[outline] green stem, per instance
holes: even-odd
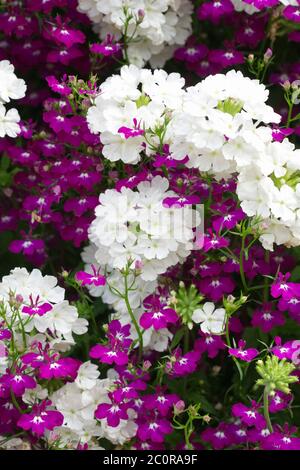
[[[132,322],[133,322],[135,328],[138,336],[139,342],[139,360],[140,362],[142,358],[143,348],[143,336],[133,312],[131,307],[130,304],[128,296],[128,286],[127,275],[126,273],[124,277],[125,287],[124,300],[129,314]]]
[[[23,344],[25,350],[27,347],[26,335],[22,319],[20,315],[19,310],[17,310],[17,315],[20,323],[22,336]]]
[[[243,233],[242,239],[242,243],[240,253],[239,263],[240,269],[240,275],[242,283],[246,293],[248,292],[248,288],[245,277],[243,260],[245,247],[245,237]]]
[[[189,349],[189,330],[187,326],[185,327],[184,338],[184,353],[187,353]]]
[[[188,450],[192,450],[193,448],[190,442],[190,430],[189,421],[185,427],[184,426],[184,431],[185,443]]]
[[[12,389],[11,392],[11,396],[12,402],[16,409],[22,414],[26,413],[25,412],[25,411],[21,409],[18,403],[15,395]]]
[[[269,391],[267,387],[265,387],[263,396],[263,400],[264,406],[263,405],[264,411],[264,416],[266,420],[268,429],[270,432],[271,433],[273,432],[273,428],[271,422],[269,412]]]
[[[229,331],[229,321],[230,317],[227,313],[226,318],[226,342],[228,347],[231,348],[230,336]],[[236,357],[232,356],[232,358],[235,363],[239,373],[240,381],[244,380],[243,379],[243,372],[239,363]]]
[[[265,277],[264,282],[263,297],[263,301],[266,303],[268,301],[269,293],[269,284],[268,279],[269,278]],[[271,252],[267,251],[265,253],[265,261],[268,265],[270,262],[270,253]]]
[[[290,125],[292,116],[293,104],[290,100],[287,101],[288,107],[288,114],[287,118],[286,127],[287,129]]]

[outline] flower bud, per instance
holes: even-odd
[[[174,414],[177,415],[181,413],[185,410],[185,404],[183,400],[179,400],[179,401],[175,403],[174,408]]]
[[[264,62],[267,63],[269,62],[272,57],[273,54],[272,49],[268,48],[264,55]]]

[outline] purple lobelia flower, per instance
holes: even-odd
[[[285,18],[296,23],[300,23],[300,8],[293,6],[289,5],[283,10],[282,14]]]
[[[52,9],[56,7],[58,8],[62,8],[66,6],[67,4],[67,0],[30,0],[26,2],[26,6],[29,10],[33,11],[37,11],[46,13],[50,13]]]
[[[292,435],[298,430],[294,427],[289,428],[288,425],[284,425],[283,430],[279,426],[273,427],[275,428],[273,433],[269,434],[266,438],[262,440],[261,445],[262,450],[300,450],[300,438]]]
[[[296,341],[289,341],[283,344],[280,337],[276,336],[274,339],[275,345],[271,350],[272,353],[280,359],[289,359],[291,360],[293,355],[295,352],[299,347],[298,342]]]
[[[245,349],[246,343],[247,342],[241,339],[238,343],[238,348],[229,348],[229,354],[239,359],[247,362],[251,362],[259,353],[260,352],[256,349],[252,348]]]
[[[177,394],[166,394],[166,387],[162,388],[158,387],[155,394],[143,396],[144,407],[149,410],[157,409],[161,416],[166,416],[175,404],[179,402],[180,398]]]
[[[139,183],[146,180],[148,173],[147,171],[143,170],[133,175],[128,178],[123,179],[119,179],[116,183],[116,188],[119,192],[120,191],[122,187],[126,187],[132,189],[136,187]]]
[[[207,277],[202,279],[197,282],[197,286],[200,292],[204,294],[211,300],[214,302],[221,300],[224,294],[230,294],[234,291],[235,286],[234,282],[231,277],[222,275],[223,276]]]
[[[265,426],[265,421],[264,417],[256,410],[259,408],[259,404],[258,404],[254,401],[252,401],[252,407],[250,408],[241,403],[238,403],[234,405],[233,404],[232,411],[233,416],[239,417],[243,423],[249,426],[254,426],[260,428]]]
[[[100,274],[100,268],[96,269],[94,265],[91,265],[93,272],[93,274],[82,271],[77,272],[75,276],[77,281],[79,281],[83,285],[91,285],[100,286],[105,285],[106,281],[105,277],[104,276]]]
[[[55,379],[60,379],[65,378],[63,379],[69,378],[73,380],[76,378],[77,372],[80,365],[80,361],[72,358],[65,358],[57,359],[57,355],[53,355],[47,358],[44,363],[40,365],[39,370],[39,377],[42,379],[48,379],[46,380]]]
[[[89,210],[92,210],[97,206],[98,202],[98,198],[95,196],[91,196],[85,195],[80,197],[72,198],[67,199],[65,203],[64,204],[64,210],[67,212],[72,212],[77,216],[79,217]]]
[[[191,351],[183,355],[180,348],[176,348],[173,352],[169,360],[166,364],[166,371],[169,375],[177,377],[187,375],[195,371],[201,355],[199,351]]]
[[[47,76],[46,79],[49,86],[53,91],[59,93],[60,95],[67,96],[71,94],[72,93],[72,89],[65,83],[64,82],[60,82],[53,76]]]
[[[45,38],[52,40],[53,38],[58,44],[62,44],[68,48],[70,48],[75,44],[81,44],[85,42],[85,36],[82,31],[71,28],[65,23],[62,20],[60,16],[56,16],[56,24],[50,24],[45,26],[44,33]]]
[[[294,297],[300,298],[300,284],[295,283],[291,282],[287,282],[287,281],[290,277],[290,273],[286,273],[284,276],[282,273],[279,273],[278,276],[274,282],[271,287],[271,294],[273,298],[281,297],[285,300],[287,301]]]
[[[92,347],[90,351],[90,357],[97,359],[104,363],[111,364],[124,365],[128,363],[128,351],[131,345],[132,341],[129,337],[130,333],[130,325],[122,326],[118,320],[114,320],[110,322],[107,335],[108,339],[108,343],[104,344],[98,344]]]
[[[272,413],[276,413],[283,410],[287,408],[291,402],[293,398],[291,394],[286,394],[280,391],[276,391],[274,395],[269,399],[269,411]]]
[[[177,49],[174,54],[174,57],[178,60],[184,61],[188,63],[196,63],[200,60],[207,56],[208,50],[207,46],[204,44],[197,44],[193,45],[189,45]]]
[[[23,253],[26,255],[32,255],[39,250],[44,250],[45,246],[44,241],[40,239],[28,239],[24,240],[15,240],[11,242],[9,246],[9,250],[13,253]]]
[[[252,428],[248,430],[248,441],[250,442],[257,443],[257,442],[261,443],[267,437],[271,434],[269,430],[266,425],[261,427],[256,428]]]
[[[265,33],[265,21],[263,17],[260,21],[256,16],[254,19],[247,17],[240,27],[236,32],[235,38],[237,44],[248,46],[254,49],[264,37]]]
[[[254,310],[251,321],[252,326],[258,327],[265,333],[267,333],[277,326],[282,326],[285,322],[285,318],[283,314],[279,311],[273,310],[273,307],[271,303],[265,303],[258,309]]]
[[[229,425],[225,423],[220,423],[217,428],[213,428],[209,427],[204,430],[201,434],[201,439],[206,442],[209,442],[214,450],[220,450],[230,446],[233,442],[232,435]]]
[[[39,437],[44,435],[46,430],[52,430],[58,426],[62,426],[64,419],[63,415],[59,412],[48,408],[52,403],[49,401],[45,401],[37,405],[33,405],[32,409],[30,413],[23,414],[19,419],[17,425],[21,428],[27,431],[31,431],[35,435]]]
[[[144,135],[145,131],[139,126],[141,126],[141,122],[138,123],[137,119],[135,117],[133,120],[133,127],[131,128],[125,126],[121,126],[118,130],[118,133],[123,134],[125,138],[126,139],[127,139]]]
[[[114,386],[117,387],[112,393],[112,395],[115,401],[120,402],[127,400],[137,399],[139,396],[139,392],[146,390],[147,384],[143,381],[139,379],[128,382],[123,378],[122,379],[114,382]]]
[[[200,197],[195,195],[190,195],[192,196],[182,196],[168,197],[163,200],[163,205],[168,208],[173,207],[183,207],[187,205],[199,204],[200,202]]]
[[[121,51],[122,47],[120,43],[116,42],[114,36],[109,34],[107,34],[106,38],[103,42],[91,44],[90,49],[93,53],[102,55],[106,57],[108,57],[116,54]]]
[[[284,128],[274,127],[272,130],[272,134],[273,140],[278,141],[276,142],[281,142],[287,137],[293,133],[295,131],[291,128]]]
[[[36,383],[35,379],[24,372],[24,368],[17,368],[14,373],[9,372],[5,374],[0,378],[0,382],[10,390],[17,396],[22,396],[26,389],[33,389],[36,387]]]
[[[288,311],[290,315],[293,319],[299,323],[300,323],[300,298],[294,296],[287,300],[286,301],[283,297],[279,300],[278,305],[279,310],[283,312]]]
[[[248,431],[246,427],[238,420],[233,424],[228,424],[228,428],[227,429],[230,435],[233,442],[233,444],[239,445],[247,442],[248,440]]]
[[[12,334],[10,330],[6,328],[6,326],[5,322],[1,322],[0,325],[0,340],[10,340],[12,336]]]
[[[234,228],[237,224],[239,222],[245,218],[245,215],[242,209],[237,209],[227,212],[225,212],[227,207],[223,206],[225,214],[221,216],[218,216],[212,217],[212,224],[213,228],[216,232],[220,232],[222,230],[226,230]]]
[[[178,321],[178,316],[175,310],[166,306],[164,306],[158,301],[156,306],[153,302],[149,310],[143,313],[140,319],[140,325],[145,329],[152,327],[156,330],[163,329],[161,328],[166,328],[169,323],[174,324]]]
[[[216,249],[227,247],[229,244],[229,240],[215,233],[210,229],[209,228],[207,232],[204,237],[204,241],[203,250],[206,252],[210,250],[218,250]]]
[[[141,441],[145,441],[149,440],[157,443],[161,443],[165,441],[165,436],[173,432],[173,428],[170,422],[166,418],[158,416],[154,412],[147,416],[143,416],[137,420],[138,427],[137,432],[137,436]]]
[[[200,339],[196,341],[194,345],[194,349],[199,351],[202,355],[203,352],[207,352],[209,358],[213,358],[217,356],[220,350],[225,350],[226,346],[220,335],[214,335],[203,333],[201,330],[199,331]]]
[[[22,312],[27,314],[31,316],[35,315],[42,316],[46,314],[48,312],[53,308],[51,304],[47,303],[41,303],[41,301],[39,301],[39,297],[38,295],[34,301],[32,295],[29,296],[30,300],[30,305],[28,306],[26,305],[22,307]]]
[[[43,117],[44,121],[48,123],[52,130],[56,133],[63,131],[67,133],[71,133],[72,129],[72,119],[64,115],[61,111],[51,110],[50,111],[44,112]]]
[[[167,168],[172,168],[176,167],[181,164],[183,165],[186,164],[189,160],[188,156],[181,160],[178,160],[174,158],[169,154],[156,154],[155,157],[155,162],[154,160],[153,165],[155,168],[159,168],[164,166]]]
[[[100,420],[102,419],[106,419],[108,425],[112,427],[117,427],[120,423],[121,419],[128,420],[128,416],[127,411],[130,405],[125,403],[115,401],[112,394],[110,392],[109,397],[112,403],[105,403],[99,404],[95,412],[95,417]]]
[[[239,51],[231,49],[226,49],[224,50],[211,50],[209,54],[209,60],[214,63],[221,64],[223,68],[235,65],[244,63],[244,54]]]
[[[210,2],[205,2],[201,4],[197,11],[197,15],[200,20],[205,20],[209,19],[215,24],[219,23],[220,20],[224,15],[232,13],[234,11],[233,4],[228,0],[214,0]]]

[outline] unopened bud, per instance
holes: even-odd
[[[23,295],[17,294],[15,298],[15,299],[18,304],[22,304],[24,300],[22,296]]]
[[[138,12],[138,21],[141,22],[142,22],[145,16],[145,11],[143,9],[139,9]]]
[[[174,414],[178,414],[182,413],[185,409],[185,404],[183,400],[179,400],[179,401],[175,403],[174,408]]]
[[[204,415],[202,419],[203,419],[204,422],[208,424],[211,420],[212,418],[208,415]]]
[[[272,49],[268,48],[264,55],[264,61],[265,63],[269,62],[271,58],[273,53],[272,54]]]
[[[150,369],[152,365],[150,361],[149,360],[145,360],[143,363],[143,370],[147,371],[148,370]]]
[[[136,270],[141,270],[143,265],[142,261],[141,260],[137,260],[136,259],[135,264],[134,266]]]

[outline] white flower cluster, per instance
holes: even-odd
[[[257,216],[262,220],[260,227],[263,233],[260,238],[264,248],[272,250],[274,243],[279,245],[300,246],[300,180],[299,176],[300,166],[300,150],[295,150],[295,146],[286,139],[281,142],[268,142],[262,152],[257,152],[256,160],[243,167],[238,176],[237,193],[244,211],[249,216]]]
[[[244,11],[249,14],[251,15],[260,11],[255,5],[255,1],[251,4],[247,3],[242,0],[230,0],[233,5],[235,10],[239,12]],[[298,6],[298,1],[296,0],[279,0],[282,5],[287,6]]]
[[[123,187],[120,192],[114,189],[106,191],[99,196],[100,203],[95,210],[96,217],[89,228],[89,240],[97,246],[95,256],[97,261],[101,266],[106,265],[110,270],[115,269],[121,270],[127,267],[129,263],[139,269],[141,279],[145,281],[154,281],[171,266],[186,258],[190,252],[194,235],[193,228],[200,224],[200,215],[194,210],[188,207],[166,206],[163,202],[166,198],[176,196],[174,192],[168,190],[169,184],[168,179],[156,175],[152,180],[139,183],[136,191]]]
[[[65,420],[61,428],[55,428],[56,438],[59,437],[61,445],[73,447],[80,443],[88,443],[90,449],[95,448],[93,442],[93,438],[105,438],[114,444],[122,445],[125,442],[135,436],[137,427],[133,420],[135,414],[128,413],[130,420],[122,420],[116,428],[107,425],[105,420],[99,422],[95,419],[94,415],[98,405],[102,403],[111,403],[108,393],[113,389],[113,380],[108,378],[106,379],[99,379],[99,372],[97,366],[88,361],[82,364],[78,370],[78,374],[74,382],[66,384],[57,391],[50,397],[57,410],[63,414]]]
[[[173,158],[182,159],[188,154],[189,160],[186,166],[196,168],[202,171],[212,171],[215,175],[223,178],[226,174],[229,175],[256,159],[257,153],[263,150],[266,142],[272,139],[271,129],[265,126],[257,126],[261,123],[279,122],[280,118],[266,102],[269,93],[265,86],[257,81],[243,76],[241,72],[231,70],[226,75],[222,74],[211,76],[194,86],[187,89],[183,97],[182,110],[176,111],[170,124],[172,139],[170,147]]]
[[[13,318],[13,328],[17,336],[21,334],[21,321],[26,333],[36,333],[38,339],[41,343],[46,342],[53,347],[61,350],[69,348],[74,343],[73,333],[80,335],[86,333],[88,323],[86,319],[79,318],[76,307],[70,305],[68,301],[64,299],[65,295],[65,290],[57,285],[57,281],[56,277],[47,275],[43,276],[40,270],[36,269],[29,273],[25,268],[14,268],[9,275],[3,277],[0,283],[0,302],[4,303],[6,319],[10,322]],[[38,306],[47,303],[51,305],[51,310],[41,316],[37,314],[32,316],[22,312],[24,306],[31,306],[33,301]],[[16,317],[14,305],[19,309],[19,319]],[[32,342],[35,337],[31,334],[27,341]]]
[[[25,97],[26,87],[24,80],[17,78],[14,72],[14,66],[7,60],[2,60],[0,63],[0,138],[6,135],[10,137],[16,137],[20,131],[19,123],[20,117],[18,111],[14,108],[7,111],[5,105],[5,104],[10,102],[11,99],[19,99]]]
[[[281,142],[273,141],[272,129],[265,124],[280,122],[280,118],[266,102],[269,94],[264,85],[245,77],[240,73],[233,70],[224,75],[220,74],[208,77],[197,85],[187,89],[184,95],[182,112],[175,112],[170,123],[171,131],[174,140],[170,147],[173,157],[181,159],[188,155],[189,159],[187,166],[197,168],[201,171],[212,171],[215,176],[221,178],[234,174],[238,176],[237,194],[241,202],[241,207],[249,217],[256,216],[262,221],[260,228],[263,233],[260,239],[266,249],[273,249],[273,244],[285,244],[289,246],[300,246],[300,150],[295,150],[295,146],[286,139]]]
[[[95,133],[101,133],[104,157],[112,161],[121,160],[127,163],[137,163],[141,158],[142,153],[149,155],[161,145],[160,136],[163,136],[163,143],[169,144],[173,158],[180,160],[189,155],[187,166],[198,168],[202,171],[212,171],[224,178],[224,172],[231,175],[236,169],[232,158],[236,147],[249,154],[249,159],[271,136],[271,129],[258,127],[259,123],[279,122],[280,116],[269,106],[265,104],[268,97],[268,90],[256,80],[252,80],[233,70],[225,75],[221,74],[210,76],[195,86],[183,89],[185,81],[178,73],[167,74],[164,70],[152,71],[131,66],[124,66],[119,75],[114,75],[106,80],[101,87],[101,92],[87,112],[87,120],[90,130]],[[123,129],[129,129],[129,136],[119,131]]]
[[[122,67],[120,74],[109,77],[101,86],[101,91],[94,101],[94,105],[89,108],[87,115],[87,120],[90,130],[94,133],[101,133],[101,140],[104,145],[103,150],[103,156],[111,161],[121,160],[127,163],[135,164],[140,160],[142,151],[148,155],[153,152],[143,133],[143,130],[151,135],[151,145],[158,146],[159,142],[158,136],[154,135],[156,130],[162,128],[171,117],[173,111],[181,107],[182,98],[184,93],[183,88],[185,81],[178,73],[167,74],[164,70],[159,70],[139,69],[133,65]],[[129,137],[118,131],[123,127],[131,128],[133,135]],[[133,129],[135,123],[138,129]],[[137,135],[133,134],[137,130]]]
[[[266,103],[269,93],[265,86],[257,81],[243,76],[241,72],[232,70],[227,73],[211,76],[194,86],[184,89],[184,80],[177,74],[168,74],[160,70],[151,71],[130,66],[122,68],[120,76],[113,76],[104,82],[101,94],[95,99],[95,105],[89,109],[87,119],[92,132],[101,132],[104,156],[114,161],[120,158],[127,163],[137,163],[143,152],[150,156],[159,146],[159,136],[164,125],[163,144],[168,144],[173,159],[182,160],[188,155],[187,167],[211,173],[218,179],[238,175],[237,193],[244,211],[249,217],[258,216],[262,221],[260,228],[263,232],[261,240],[265,248],[272,249],[273,243],[296,246],[300,244],[300,181],[298,173],[300,169],[299,151],[286,138],[281,142],[273,141],[272,130],[267,124],[280,122],[280,116]],[[165,270],[164,261],[158,261],[162,271],[156,271],[157,260],[165,260],[169,266],[168,256],[174,255],[173,242],[167,245],[161,241],[155,249],[149,239],[141,245],[129,237],[121,252],[113,242],[108,252],[113,262],[113,268],[123,267],[127,249],[130,253],[135,252],[133,259],[137,260],[144,250],[146,262],[142,279],[153,280],[155,275],[144,274],[150,270],[159,274]],[[91,239],[97,245],[111,244],[112,239],[110,229],[106,228],[106,232],[98,238],[92,235]],[[130,128],[134,119],[140,124],[136,135],[133,129],[130,137],[121,135],[118,131],[121,127]],[[125,213],[123,193],[115,193],[115,203],[121,208],[117,218],[121,220]],[[125,224],[123,228],[126,238],[129,233]],[[128,201],[134,192],[128,190]],[[139,129],[144,129],[144,133],[138,133]],[[166,250],[166,256],[162,254]]]
[[[142,67],[148,60],[152,66],[157,66],[162,67],[167,60],[172,57],[173,52],[179,45],[183,45],[188,37],[191,33],[191,27],[193,6],[190,0],[85,0],[79,0],[79,11],[88,15],[91,20],[95,25],[95,29],[99,32],[101,38],[104,40],[107,34],[112,34],[118,39],[124,35],[126,19],[128,23],[127,31],[127,35],[131,40],[128,46],[128,54],[129,62]],[[129,15],[131,19],[128,21]]]

